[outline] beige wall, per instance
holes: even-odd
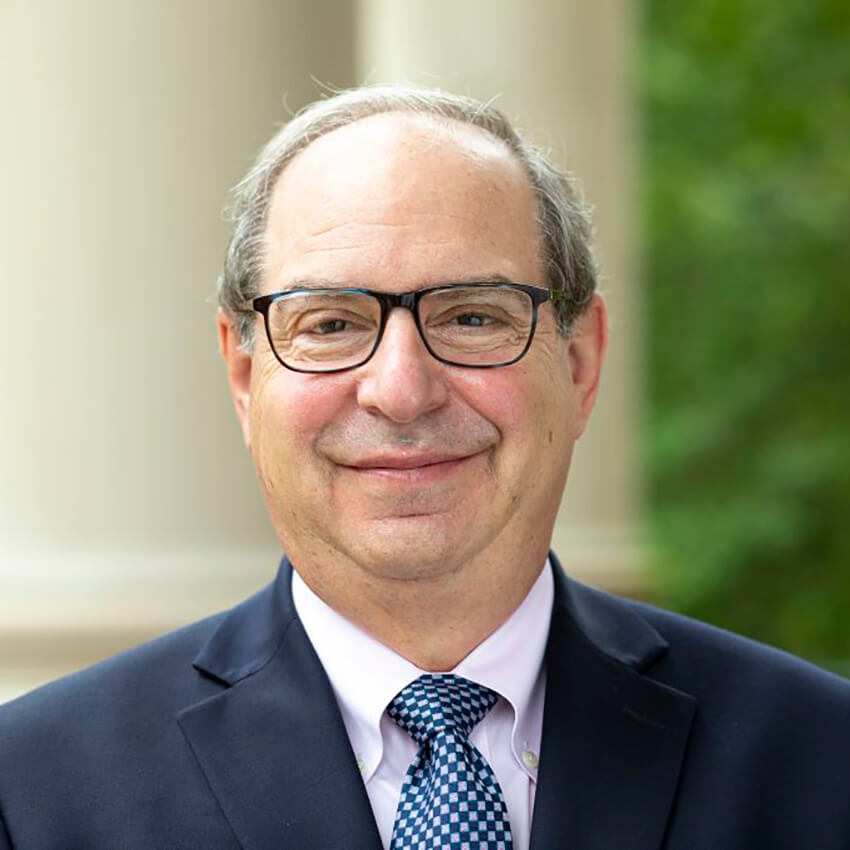
[[[210,296],[227,236],[221,213],[227,194],[277,121],[321,92],[315,80],[343,87],[358,81],[409,78],[492,98],[583,176],[588,195],[596,205],[605,282],[615,318],[615,340],[600,409],[581,449],[555,542],[574,572],[625,587],[634,583],[637,504],[634,442],[636,325],[628,222],[631,144],[626,60],[631,29],[625,3],[405,2],[390,0],[309,3],[250,0],[122,2],[33,0],[0,4],[0,72],[4,110],[0,155],[3,172],[0,368],[0,698],[220,607],[261,585],[273,571],[277,552],[231,412],[213,335]]]
[[[0,695],[221,606],[267,581],[278,553],[232,413],[213,333],[213,308],[208,302],[227,241],[222,213],[229,191],[289,107],[295,109],[316,96],[314,77],[341,85],[353,84],[352,5],[347,1],[316,4],[275,0],[155,0],[107,3],[96,0],[30,0],[0,6],[0,37],[4,114],[0,138],[4,202],[0,210],[3,325],[0,371]]]

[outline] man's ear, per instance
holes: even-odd
[[[577,318],[572,334],[568,340],[569,352],[569,364],[576,401],[576,439],[583,433],[596,399],[602,364],[608,343],[608,319],[605,303],[601,295],[596,294],[582,314]]]
[[[216,318],[218,327],[219,345],[220,352],[226,363],[230,392],[246,446],[251,448],[249,408],[251,380],[252,356],[242,346],[237,320],[227,314],[223,309],[218,308]]]

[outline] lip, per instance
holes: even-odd
[[[427,454],[419,455],[396,455],[378,456],[361,460],[348,466],[351,468],[364,471],[376,469],[401,470],[408,470],[461,461],[473,455]]]
[[[408,456],[383,456],[361,460],[354,464],[345,467],[360,475],[372,478],[412,483],[426,483],[450,474],[465,462],[477,457],[479,453],[468,455],[431,454]]]

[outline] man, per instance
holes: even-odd
[[[219,333],[235,407],[285,559],[274,584],[239,606],[36,692],[0,710],[0,848],[354,848],[409,847],[732,850],[850,847],[850,684],[773,650],[641,604],[619,600],[568,580],[547,548],[573,450],[593,406],[607,335],[604,303],[595,292],[588,219],[567,182],[490,107],[419,88],[381,87],[340,94],[300,114],[271,141],[240,188],[233,236],[220,289]]]

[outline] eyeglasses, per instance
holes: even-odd
[[[400,307],[411,311],[427,351],[440,362],[450,365],[478,368],[506,366],[516,362],[528,351],[534,335],[540,305],[562,295],[543,287],[512,283],[482,282],[442,286],[401,293],[386,293],[357,288],[296,288],[255,298],[252,302],[253,309],[263,315],[269,343],[278,361],[286,368],[297,372],[316,373],[338,372],[355,368],[367,362],[378,348],[391,310]]]

